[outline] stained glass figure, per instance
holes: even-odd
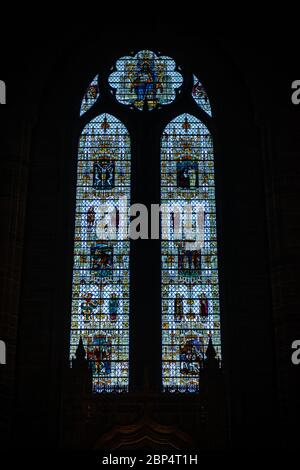
[[[86,112],[94,105],[97,100],[99,96],[98,75],[97,75],[90,84],[87,89],[84,95],[84,97],[81,104],[80,115],[82,115]]]
[[[203,317],[207,317],[208,315],[208,299],[207,299],[205,294],[202,294],[200,298],[200,307],[199,312],[200,310],[200,315]]]
[[[201,250],[185,250],[179,249],[178,260],[178,271],[179,275],[182,275],[186,277],[196,276],[200,276],[201,270]]]
[[[149,111],[160,105],[165,105],[173,102],[176,97],[176,92],[182,84],[183,80],[181,73],[176,70],[176,65],[174,60],[167,56],[157,56],[154,52],[147,50],[142,50],[134,56],[125,56],[119,59],[116,64],[116,71],[111,74],[109,78],[109,83],[112,88],[116,90],[116,99],[122,104],[135,106],[137,109],[142,110],[146,101]]]
[[[161,203],[171,208],[176,207],[182,210],[182,216],[179,209],[167,220],[162,219],[162,332],[163,389],[170,391],[195,392],[199,390],[199,371],[201,385],[201,369],[210,336],[219,357],[221,357],[219,300],[216,220],[213,146],[211,136],[205,125],[196,118],[188,114],[184,114],[177,117],[168,124],[163,133],[161,144]],[[185,237],[184,229],[180,238],[176,236],[175,226],[185,223],[184,209],[188,205],[191,209],[190,225],[196,229],[197,208],[202,207],[204,214],[204,239],[202,247],[190,245],[191,237]],[[194,174],[190,178],[190,171]]]
[[[210,116],[212,115],[211,108],[208,96],[205,89],[201,83],[195,75],[193,75],[193,82],[192,95],[195,101],[198,105],[200,107]]]
[[[120,197],[126,197],[130,204],[130,137],[124,125],[116,118],[107,114],[102,114],[87,124],[82,133],[79,141],[75,225],[75,234],[73,278],[71,336],[70,357],[74,357],[81,336],[93,371],[93,387],[95,392],[126,391],[128,387],[129,361],[129,242],[127,234],[117,227],[115,238],[111,239],[98,239],[99,207],[104,204],[114,210],[118,207]],[[99,175],[95,179],[95,172]],[[127,216],[127,212],[121,215]]]
[[[87,228],[91,229],[94,226],[96,214],[95,216],[95,210],[93,206],[92,206],[88,208],[86,221],[87,223]]]
[[[109,301],[109,312],[111,319],[111,320],[115,321],[117,318],[118,311],[119,305],[119,301],[116,295],[114,294],[113,293]]]
[[[183,342],[180,346],[180,374],[187,376],[193,376],[198,377],[199,375],[201,362],[203,361],[204,357],[204,352],[202,344],[202,340],[200,336],[191,334],[184,337]]]
[[[177,187],[184,189],[193,189],[198,187],[198,166],[197,162],[187,160],[177,161],[177,169],[176,167],[177,175]]]
[[[92,299],[92,293],[88,292],[87,294],[83,294],[83,301],[81,305],[81,312],[84,318],[84,321],[87,322],[89,321],[93,312],[97,307],[97,303]]]
[[[98,190],[102,189],[112,189],[114,186],[114,177],[115,169],[114,162],[107,159],[102,159],[94,163],[93,176],[93,187]]]
[[[92,364],[93,374],[106,376],[111,374],[112,370],[112,348],[111,335],[107,334],[98,333],[88,337],[87,350],[87,357]]]
[[[111,276],[111,272],[113,268],[113,248],[104,244],[97,244],[91,247],[91,270],[95,272],[97,276],[103,277],[107,276]]]
[[[183,299],[180,295],[176,294],[175,303],[175,313],[174,311],[175,316],[175,320],[177,320],[181,321],[183,317]]]

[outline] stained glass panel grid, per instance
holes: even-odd
[[[93,388],[95,392],[128,391],[129,359],[129,260],[130,250],[128,237],[117,228],[115,239],[98,239],[97,230],[100,215],[99,208],[103,204],[111,208],[119,208],[119,197],[127,197],[130,201],[130,138],[125,126],[112,115],[102,114],[90,122],[83,131],[79,141],[75,225],[75,234],[73,276],[70,358],[74,357],[81,336],[93,373]]]
[[[211,107],[210,102],[208,96],[204,87],[197,77],[193,74],[193,81],[192,96],[197,104],[201,108],[210,116],[212,116]]]
[[[161,203],[173,209],[173,215],[167,220],[162,219],[162,227],[163,239],[161,248],[162,264],[162,334],[163,390],[174,391],[195,392],[199,390],[199,376],[210,337],[220,359],[221,355],[219,296],[216,221],[214,175],[214,160],[212,139],[208,130],[197,118],[184,113],[171,121],[163,133],[161,145]],[[188,204],[192,207],[191,228],[197,230],[197,209],[201,206],[204,212],[204,240],[202,248],[191,248],[189,239],[175,237],[175,221],[178,209],[182,209]],[[177,207],[177,212],[173,208]]]
[[[167,56],[157,56],[154,52],[147,50],[143,50],[138,52],[135,56],[125,56],[119,59],[116,64],[116,71],[111,74],[109,78],[109,84],[116,92],[116,98],[120,103],[133,106],[140,110],[142,110],[146,101],[149,111],[160,105],[165,105],[173,102],[176,97],[176,90],[182,85],[183,79],[181,73],[176,70],[176,65],[174,60]]]
[[[86,112],[94,105],[97,100],[99,96],[98,75],[92,80],[92,81],[87,88],[85,93],[81,104],[80,115],[82,115]]]

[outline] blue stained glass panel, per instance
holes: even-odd
[[[183,79],[181,73],[176,70],[176,65],[174,60],[167,56],[160,56],[149,50],[143,50],[138,52],[135,56],[125,56],[119,59],[116,64],[116,71],[111,74],[109,78],[109,84],[116,92],[116,98],[120,103],[133,106],[140,110],[143,110],[146,101],[149,111],[155,108],[159,105],[165,105],[173,102],[176,97],[176,91],[182,85]]]

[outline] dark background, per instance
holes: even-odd
[[[97,72],[104,75],[117,58],[134,50],[146,48],[160,51],[174,58],[188,73],[192,71],[200,77],[211,99],[214,119],[213,129],[216,164],[216,178],[224,367],[228,396],[229,448],[291,448],[297,444],[300,403],[299,385],[300,367],[291,364],[291,342],[300,338],[299,288],[300,273],[299,212],[300,140],[299,127],[300,107],[291,103],[291,83],[300,78],[296,25],[284,19],[276,25],[270,20],[262,24],[250,19],[250,27],[204,29],[202,20],[188,18],[172,21],[115,22],[106,17],[94,17],[95,27],[88,22],[90,11],[82,11],[82,23],[47,18],[50,22],[39,20],[12,22],[2,37],[3,52],[0,78],[7,84],[7,105],[0,108],[1,156],[1,289],[0,338],[6,341],[8,348],[7,365],[1,367],[1,428],[6,448],[60,448],[61,389],[68,358],[68,347],[76,162],[76,142],[84,121],[78,120],[80,103],[86,87]],[[140,292],[133,300],[132,343],[132,390],[143,391],[145,366],[148,372],[150,385],[156,393],[160,384],[160,338],[155,332],[159,326],[159,285],[159,263],[154,242],[138,242],[134,247],[137,256],[132,273],[133,290]],[[137,202],[156,203],[159,193],[158,165],[153,156],[160,143],[151,137],[165,125],[162,113],[146,134],[139,133],[133,164],[136,181],[132,191]],[[105,110],[123,115],[129,130],[142,125],[134,111],[131,118],[107,98]],[[147,325],[148,335],[141,335],[141,328]]]

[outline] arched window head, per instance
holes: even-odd
[[[211,110],[211,108],[208,96],[204,87],[199,80],[194,74],[193,76],[193,82],[192,95],[195,101],[198,105],[201,108],[210,116],[212,115]]]
[[[126,391],[128,387],[129,363],[129,243],[125,228],[119,224],[120,213],[130,200],[130,139],[127,129],[119,120],[108,114],[102,114],[89,122],[83,130],[79,142],[78,157],[73,278],[71,341],[70,354],[73,359],[81,337],[93,374],[93,387],[95,392],[114,391]],[[108,230],[113,226],[115,230]]]
[[[125,56],[119,59],[116,64],[116,71],[111,74],[109,78],[109,84],[115,91],[117,100],[121,103],[126,105],[130,105],[140,110],[144,109],[145,101],[149,110],[155,109],[158,105],[164,105],[172,103],[176,97],[176,92],[182,84],[183,80],[181,73],[176,70],[176,65],[174,60],[167,56],[160,56],[149,50],[143,50],[138,52],[135,56]]]
[[[82,115],[90,109],[95,103],[99,97],[98,74],[90,84],[86,90],[81,104],[80,115]]]
[[[161,142],[161,202],[165,207],[165,213],[170,216],[162,219],[162,317],[163,387],[165,391],[183,391],[194,392],[199,390],[199,373],[201,385],[201,370],[210,337],[219,357],[221,352],[220,347],[220,327],[217,246],[213,148],[211,136],[205,125],[194,116],[187,114],[182,114],[170,122],[164,130]]]

